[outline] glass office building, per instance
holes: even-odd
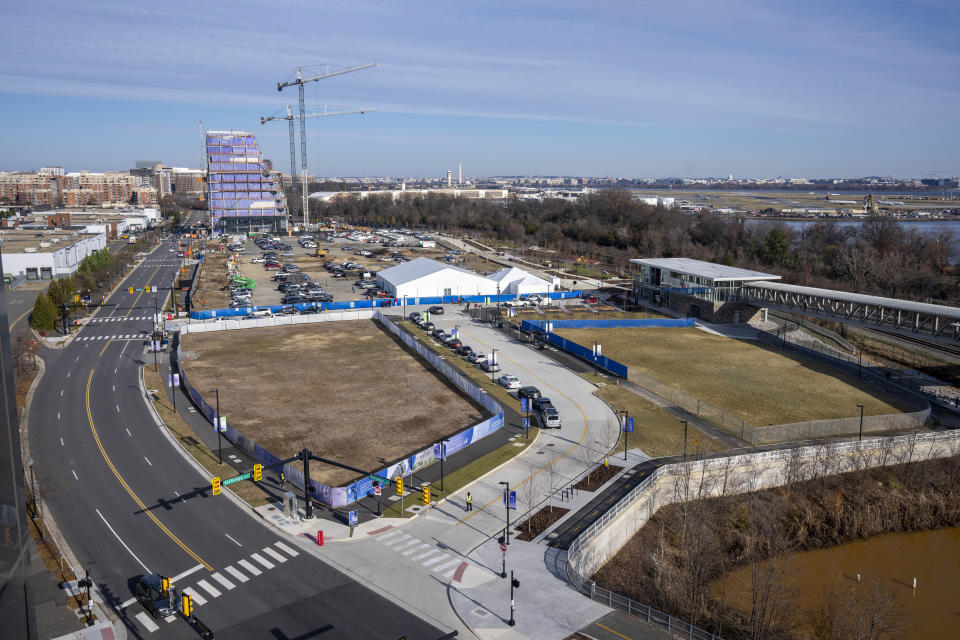
[[[227,232],[277,232],[287,229],[287,209],[285,195],[280,185],[270,178],[254,135],[246,132],[230,131],[208,131],[206,136],[208,200],[212,229]]]

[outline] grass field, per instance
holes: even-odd
[[[781,353],[755,342],[729,339],[692,328],[661,329],[645,328],[641,329],[558,329],[557,333],[582,345],[590,345],[595,339],[601,343],[604,355],[628,365],[631,372],[641,372],[668,386],[715,405],[755,426],[844,417],[859,415],[858,403],[864,405],[865,415],[886,414],[912,410],[907,405],[868,386],[858,384],[856,379],[811,360]]]
[[[455,390],[431,367],[406,351],[373,321],[352,321],[188,335],[184,337],[185,368],[190,382],[212,403],[214,389],[220,389],[221,411],[238,430],[278,456],[287,458],[307,446],[314,454],[363,469],[374,470],[425,447],[486,417],[485,411]],[[312,464],[311,477],[330,485],[343,485],[356,476],[353,472]]]

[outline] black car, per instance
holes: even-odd
[[[307,307],[299,311],[300,316],[301,315],[306,315],[319,313],[320,310],[313,307]]]
[[[309,302],[304,296],[296,294],[289,294],[291,295],[286,295],[281,299],[281,304],[286,305],[290,305]]]
[[[537,387],[531,386],[525,386],[518,389],[517,394],[519,398],[527,398],[535,401],[541,398],[541,393]]]
[[[429,332],[435,338],[441,338],[444,334],[445,336],[445,331],[442,329],[435,329]]]
[[[290,304],[282,307],[278,314],[287,315],[295,315],[298,313],[298,309],[292,304]]]
[[[421,325],[422,329],[427,332],[431,332],[435,330],[435,326],[434,323],[430,322],[426,322]]]
[[[547,407],[553,406],[549,398],[540,397],[533,400],[533,410],[538,411]]]
[[[444,307],[440,306],[433,306],[428,309],[429,314],[435,314],[440,315],[444,314]]]
[[[461,341],[457,339],[454,339],[447,343],[447,346],[451,348],[451,349],[458,350],[463,346]]]
[[[460,355],[464,357],[470,356],[474,352],[471,346],[465,345],[461,345],[457,350]]]

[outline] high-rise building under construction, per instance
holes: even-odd
[[[286,198],[281,186],[270,178],[254,135],[248,132],[232,131],[207,131],[206,136],[208,199],[211,226],[215,229],[228,232],[277,231],[285,230],[287,226],[287,213]]]

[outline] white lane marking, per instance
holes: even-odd
[[[115,393],[115,385],[112,385],[112,389]]]
[[[430,543],[425,543],[412,548],[405,551],[400,555],[408,556],[416,552],[421,551],[430,546]]]
[[[79,361],[79,357],[78,355],[75,361],[77,362]]]
[[[287,558],[276,551],[270,547],[266,547],[262,551],[266,554],[280,563],[286,562]]]
[[[71,470],[73,475],[76,480],[80,480],[79,479],[75,471],[76,470]]]
[[[295,550],[282,542],[275,542],[275,546],[279,548],[285,552],[292,557],[299,555],[299,553]]]
[[[450,556],[444,553],[443,554],[435,558],[420,563],[424,566],[429,566],[431,565],[449,558]]]
[[[252,553],[250,557],[257,562],[263,566],[267,569],[272,569],[275,565],[256,553]]]
[[[144,456],[145,461],[147,462],[149,466],[152,466],[152,464],[146,456]]]
[[[196,605],[201,605],[206,604],[207,600],[192,588],[189,587],[182,590],[182,592],[186,594],[191,596],[193,600]]]
[[[138,600],[134,597],[133,597],[116,606],[117,610],[121,610],[131,605],[137,601]]]
[[[134,616],[143,626],[147,631],[151,633],[160,628],[145,612],[140,612]]]
[[[203,568],[203,565],[197,565],[192,568],[185,571],[171,578],[171,582],[175,583],[180,580],[193,573]]]
[[[384,545],[389,547],[395,544],[400,543],[406,542],[413,537],[408,534],[403,534],[403,536],[399,538],[383,543]]]
[[[60,395],[62,398],[63,394],[63,390],[61,390],[61,393]]]
[[[128,434],[128,436],[132,437],[132,435],[129,429],[125,427],[125,429]]]
[[[245,569],[254,576],[259,576],[262,572],[247,560],[243,559],[243,560],[238,561],[237,565],[238,564]]]
[[[57,419],[60,420],[61,418],[61,412],[57,412]]]
[[[65,446],[64,443],[62,436],[60,439],[61,446]]]
[[[439,552],[439,550],[434,548],[422,554],[413,557],[412,560],[417,561],[421,560],[426,557]]]
[[[221,585],[228,590],[234,589],[235,585],[219,573],[211,573],[211,578],[217,581]]]
[[[71,374],[71,372],[68,372],[66,377],[69,378]]]
[[[240,543],[229,535],[230,534],[226,534],[224,535],[238,546],[242,547],[242,544]]]
[[[433,571],[437,571],[437,572],[446,570],[452,566],[456,566],[461,562],[460,558],[454,558],[454,559],[436,566],[431,569]]]
[[[406,549],[410,548],[422,542],[418,539],[414,538],[414,539],[407,543],[403,545],[398,546],[394,549],[398,550],[402,548]]]
[[[144,569],[147,574],[152,573],[149,569],[132,551],[120,537],[99,511],[98,509],[94,509],[108,528],[123,546]]]
[[[231,566],[228,566],[223,569],[229,573],[235,578],[242,583],[248,582],[249,578],[241,572]]]
[[[197,582],[197,586],[200,587],[210,594],[211,598],[216,598],[223,594],[219,590],[205,580],[201,580]]]
[[[452,578],[453,576],[456,572],[459,567],[457,566],[443,574],[442,575],[441,577],[448,579]]]
[[[115,368],[114,373],[115,375],[117,372],[117,368]]]
[[[376,538],[378,541],[383,542],[390,539],[404,534],[400,529],[394,529],[394,530],[385,534],[382,534]]]
[[[119,413],[119,407],[120,406],[116,405],[115,404],[117,413]]]

